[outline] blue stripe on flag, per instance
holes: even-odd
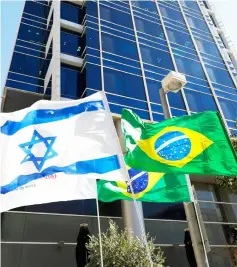
[[[121,169],[120,168],[120,164],[117,156],[115,154],[114,156],[84,161],[80,161],[64,167],[52,166],[45,169],[40,173],[37,173],[25,175],[21,175],[8,184],[0,187],[0,193],[5,194],[10,192],[34,180],[48,176],[57,173],[63,173],[71,175],[75,175],[80,174],[80,175],[92,173],[98,174],[102,174]],[[70,182],[70,180],[67,181]]]
[[[60,109],[47,109],[35,110],[28,112],[22,120],[18,122],[14,121],[7,121],[4,125],[0,127],[0,131],[2,134],[9,135],[13,135],[20,130],[26,127],[33,125],[47,123],[54,122],[70,118],[81,113],[99,110],[105,110],[104,105],[102,100],[98,100],[100,101],[90,101],[78,104],[77,106],[73,106],[67,107]]]

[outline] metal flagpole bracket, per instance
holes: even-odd
[[[60,249],[64,246],[65,242],[64,241],[60,241],[57,243],[57,247]]]

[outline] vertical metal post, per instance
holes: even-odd
[[[208,266],[205,261],[205,256],[201,238],[200,231],[194,208],[193,203],[184,203],[184,207],[187,220],[189,229],[190,229],[190,233],[192,241],[192,244],[195,256],[196,262],[198,267],[204,267]],[[164,117],[167,119],[172,118],[172,116],[168,103],[167,99],[167,95],[161,87],[160,92],[160,97],[163,110],[164,114]],[[188,181],[189,186],[190,184],[190,180],[189,175],[185,175]],[[189,191],[191,195],[192,194],[192,190],[191,187]]]
[[[142,230],[141,228],[140,222],[141,220],[144,224],[143,213],[142,204],[141,202],[137,202],[137,206],[139,210],[139,213],[143,216],[141,217],[139,222],[139,218],[136,210],[135,203],[132,201],[127,201],[123,200],[122,203],[122,211],[124,223],[124,226],[131,229],[133,231],[134,235],[138,237],[142,240],[143,240]],[[124,140],[121,127],[121,119],[116,119],[115,124],[116,130],[119,138],[123,153],[127,152],[126,151],[124,147]]]

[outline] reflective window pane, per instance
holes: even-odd
[[[80,7],[69,3],[61,2],[61,18],[75,23],[80,24],[82,20],[84,15],[83,13],[84,13]]]
[[[231,101],[226,99],[220,98],[218,98],[220,104],[224,114],[225,118],[228,119],[235,121],[237,117],[237,102]]]
[[[194,183],[195,189],[197,195],[197,199],[199,200],[214,201],[214,198],[213,194],[212,189],[208,184]]]
[[[126,27],[133,28],[132,21],[130,14],[125,13],[118,10],[113,9],[108,7],[101,4],[100,9],[101,15],[101,19],[103,19],[112,22],[116,24],[122,25]]]
[[[41,63],[42,59],[35,57],[22,54],[14,52],[12,60],[10,70],[17,73],[21,73],[27,75],[38,77],[42,74],[40,72],[41,68]]]
[[[175,22],[183,23],[183,24],[185,23],[181,12],[177,10],[172,9],[167,6],[161,5],[160,3],[160,8],[162,15],[163,16],[170,19],[177,21]]]
[[[86,40],[86,45],[87,47],[91,47],[94,48],[99,49],[99,35],[98,31],[88,28],[87,27]]]
[[[36,27],[38,28],[29,25],[23,24],[21,24],[20,29],[18,35],[18,39],[21,39],[29,42],[33,42],[37,43],[44,44],[46,40],[46,36],[50,33],[49,32],[43,29]]]
[[[160,67],[168,68],[169,69],[173,69],[173,66],[170,54],[167,52],[143,45],[140,45],[141,54],[142,56],[142,60],[146,63],[147,63]]]
[[[147,34],[161,38],[165,40],[164,32],[163,31],[162,26],[157,23],[152,23],[152,22],[141,18],[135,17],[135,20],[136,28],[138,32],[142,32]]]
[[[122,95],[124,96],[131,97],[143,100],[146,100],[145,92],[142,77],[137,76],[128,74],[123,72],[113,70],[105,68],[104,67],[104,71],[105,91],[107,92],[114,93],[118,95]]]
[[[46,17],[49,11],[49,6],[40,4],[35,1],[26,1],[26,6],[25,4],[24,12],[32,14],[32,13],[37,16],[42,17]]]
[[[73,34],[69,32],[63,31],[61,31],[61,52],[67,54],[74,56],[79,57],[83,50],[82,45],[81,39],[79,34]]]
[[[194,91],[186,90],[185,89],[185,94],[191,111],[196,112],[201,112],[209,110],[217,110],[217,107],[213,97],[211,95],[203,94]]]
[[[156,7],[155,2],[151,1],[137,0],[136,1],[132,1],[132,5],[139,7],[145,10],[146,11],[153,12],[157,12],[157,8]]]
[[[175,55],[175,58],[179,72],[186,74],[203,79],[206,79],[203,69],[200,63],[196,61],[188,59],[188,58],[181,57],[177,55]]]
[[[214,82],[233,87],[235,87],[230,75],[227,70],[222,69],[213,67],[214,66],[206,65],[206,68],[211,80]]]
[[[159,90],[161,87],[161,83],[159,82],[148,79],[146,79],[147,86],[149,95],[150,101],[155,103],[157,104],[161,104],[160,96],[159,94]]]
[[[208,27],[206,23],[203,19],[199,19],[187,14],[186,13],[186,17],[188,21],[189,26],[197,29],[200,30],[207,32],[207,34],[210,34],[210,32]]]
[[[186,220],[185,212],[184,210],[183,203],[152,203],[144,202],[142,203],[143,207],[144,218],[161,219],[165,219],[182,220]]]
[[[80,70],[77,70],[68,66],[64,66],[62,67],[61,68],[61,95],[62,97],[75,99],[80,97],[82,94],[84,90],[84,86],[83,75],[84,74],[80,73]]]
[[[196,36],[195,40],[199,50],[202,52],[218,57],[222,58],[221,57],[221,56],[217,47],[215,44],[204,40],[205,39],[197,38]]]
[[[183,98],[181,94],[181,92],[176,92],[178,93],[169,93],[168,96],[169,103],[170,107],[178,108],[181,109],[185,110],[186,109],[184,103]]]
[[[139,59],[138,56],[136,43],[134,42],[129,41],[122,38],[116,37],[115,36],[104,33],[102,33],[102,41],[103,51],[109,52],[111,53],[125,57],[130,58],[137,60]]]
[[[89,88],[95,89],[97,90],[101,90],[101,71],[100,66],[95,65],[87,63],[86,68],[86,87]]]
[[[92,1],[88,1],[86,4],[86,14],[87,14],[91,16],[93,16],[97,18],[98,17],[97,2]]]
[[[200,13],[200,10],[196,2],[192,0],[191,1],[187,0],[189,1],[185,0],[182,0],[180,1],[182,5],[188,8],[193,9],[193,12],[195,9],[195,11]]]
[[[195,49],[194,48],[194,44],[193,46],[192,40],[189,34],[186,34],[177,30],[171,29],[172,28],[167,28],[167,33],[170,41],[187,47]]]

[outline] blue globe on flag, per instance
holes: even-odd
[[[130,168],[128,171],[130,179],[132,180],[132,185],[134,193],[137,194],[143,191],[147,188],[148,184],[148,178],[149,180],[148,174],[149,173],[137,170]],[[127,192],[132,194],[130,186],[128,184],[127,188]]]
[[[157,154],[157,155],[166,160],[175,161],[184,159],[190,152],[191,150],[191,142],[189,138],[183,133],[178,131],[171,131],[164,134],[157,139],[154,145],[154,148]]]

